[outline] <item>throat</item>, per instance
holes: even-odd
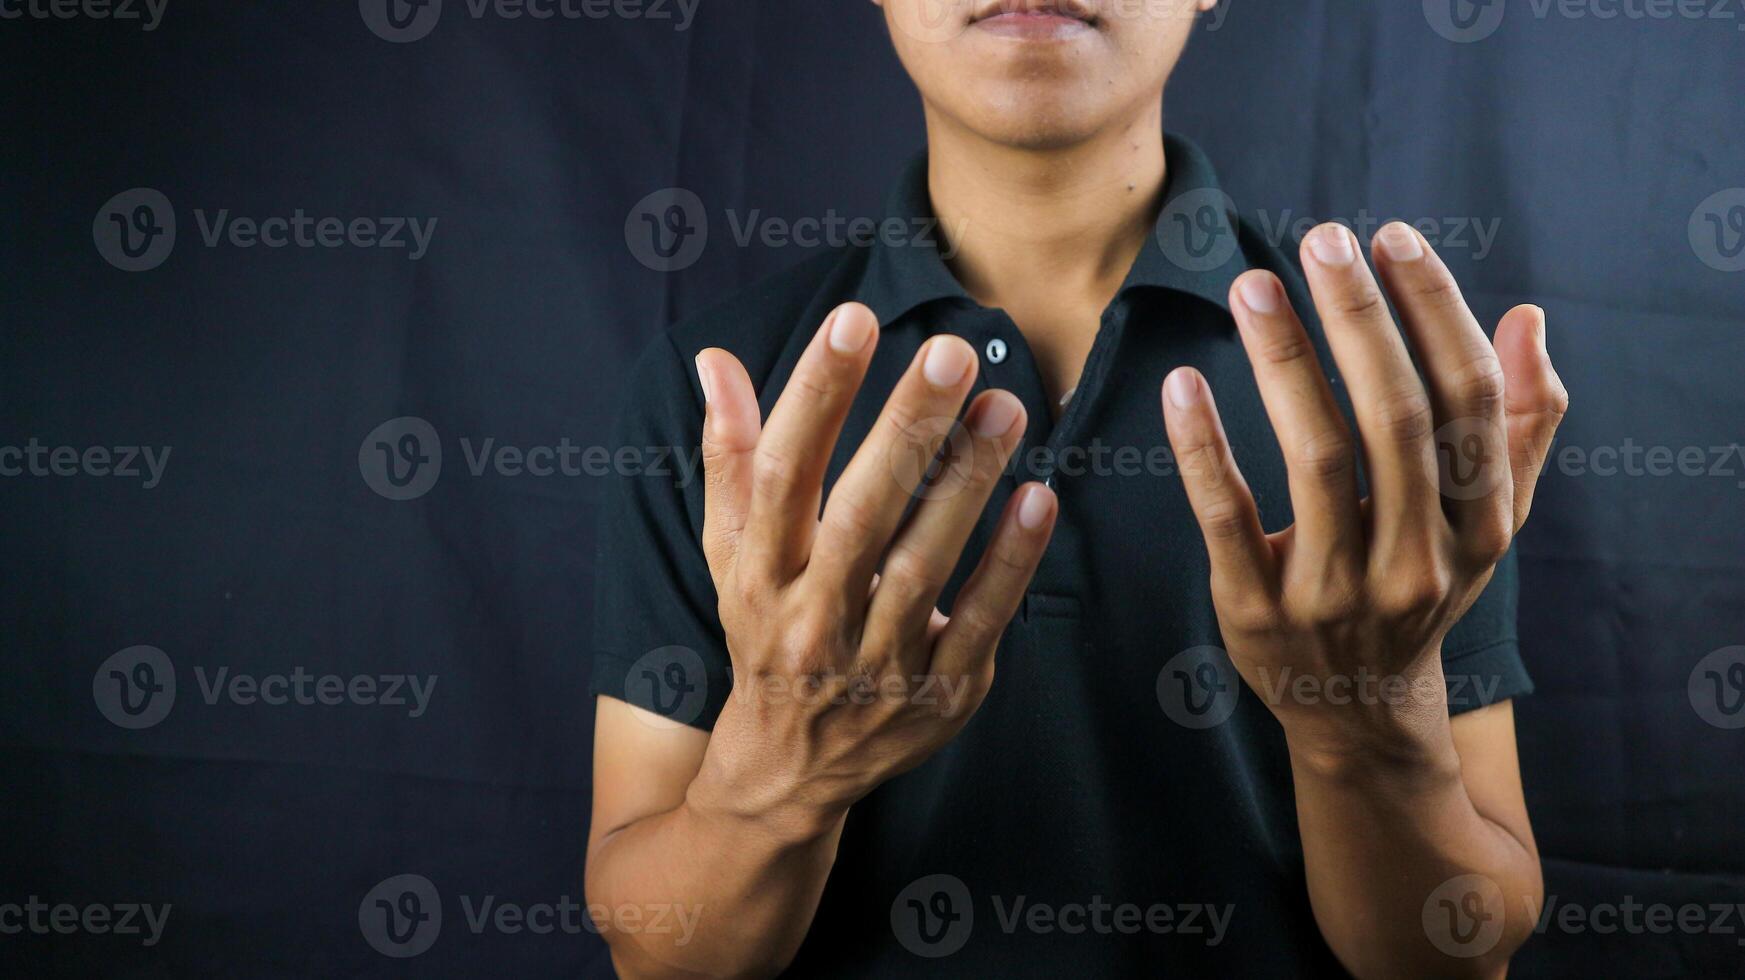
[[[1085,363],[1091,351],[1101,325],[1101,315],[1108,297],[1068,304],[1055,302],[1048,308],[1007,304],[1005,310],[1024,337],[1038,370],[1054,419],[1058,421],[1079,385]]]

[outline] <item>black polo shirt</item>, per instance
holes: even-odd
[[[1334,367],[1293,260],[1239,219],[1204,156],[1185,140],[1166,140],[1169,183],[1159,222],[1103,319],[1077,388],[1057,422],[1025,338],[1003,311],[979,307],[953,278],[929,229],[925,158],[915,161],[894,190],[882,240],[814,259],[672,329],[649,348],[632,375],[618,441],[627,448],[698,447],[704,408],[691,359],[708,345],[732,350],[747,366],[767,413],[827,311],[850,298],[869,304],[884,327],[875,359],[829,470],[834,481],[923,340],[939,332],[961,335],[983,356],[976,388],[1004,387],[1026,404],[1029,432],[941,602],[945,610],[985,545],[1008,495],[1027,479],[1047,479],[1061,498],[1058,525],[1027,597],[997,651],[997,678],[983,706],[957,738],[921,767],[890,781],[852,808],[820,909],[790,974],[804,976],[1298,976],[1341,973],[1311,915],[1283,733],[1259,696],[1243,686],[1224,653],[1209,592],[1207,555],[1168,447],[1158,399],[1161,379],[1177,365],[1194,365],[1207,377],[1268,531],[1291,522],[1285,468],[1225,299],[1238,273],[1259,266],[1279,274],[1333,373]],[[647,474],[621,477],[606,495],[601,526],[594,691],[709,729],[732,683],[714,591],[699,542],[704,510],[701,479]],[[1515,640],[1516,575],[1512,556],[1443,646],[1454,711],[1530,692]]]

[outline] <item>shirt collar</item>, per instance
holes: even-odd
[[[1147,237],[1117,295],[1119,299],[1138,289],[1163,289],[1191,295],[1227,311],[1230,285],[1248,267],[1238,235],[1239,221],[1233,201],[1222,190],[1210,162],[1198,147],[1183,137],[1164,136],[1168,183],[1153,234]],[[886,199],[886,227],[907,229],[908,235],[878,235],[855,296],[888,325],[923,304],[945,300],[974,302],[951,273],[942,254],[944,230],[934,218],[928,189],[926,156],[924,152],[908,163]]]

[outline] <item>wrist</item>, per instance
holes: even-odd
[[[1374,775],[1388,778],[1458,776],[1459,761],[1453,742],[1444,680],[1439,655],[1429,655],[1402,674],[1386,677],[1365,695],[1296,706],[1294,710],[1276,712],[1285,733],[1294,769],[1300,772],[1341,779]]]
[[[829,835],[840,826],[848,808],[822,805],[807,799],[791,779],[780,774],[781,768],[764,764],[727,740],[715,737],[686,793],[686,807],[703,819],[730,827],[738,839],[760,839],[781,848],[800,847]]]

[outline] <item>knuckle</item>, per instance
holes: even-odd
[[[1273,364],[1288,364],[1313,356],[1313,347],[1306,335],[1300,328],[1287,331],[1279,331],[1260,345],[1259,354],[1264,361]]]
[[[765,441],[758,445],[753,458],[753,484],[769,495],[785,496],[798,485],[798,467],[796,461],[789,457],[786,452]]]
[[[1431,403],[1423,388],[1415,380],[1408,386],[1403,386],[1384,395],[1376,404],[1376,419],[1383,431],[1400,440],[1413,440],[1425,438],[1433,430],[1434,418]]]
[[[928,418],[920,414],[917,406],[899,394],[892,397],[887,403],[882,414],[883,425],[889,439],[897,446],[930,444],[935,430],[941,428],[940,424],[928,425]],[[941,423],[951,421],[941,419]]]
[[[1500,514],[1480,522],[1464,536],[1464,546],[1467,553],[1473,558],[1488,567],[1501,561],[1511,547],[1512,539],[1507,519]]]
[[[1270,597],[1249,589],[1238,588],[1221,584],[1218,577],[1214,574],[1212,585],[1216,608],[1221,619],[1234,629],[1251,633],[1272,631],[1281,621],[1280,609]]]
[[[840,380],[823,371],[802,371],[791,377],[783,392],[784,396],[792,396],[797,400],[807,404],[827,403],[835,400],[843,393],[845,386]]]
[[[949,575],[949,569],[917,549],[912,544],[898,543],[892,547],[885,561],[881,582],[919,593],[931,592],[943,587]]]
[[[1347,433],[1335,429],[1316,434],[1302,441],[1293,451],[1288,462],[1290,468],[1306,475],[1323,478],[1338,476],[1352,469],[1355,463],[1356,447]]]
[[[853,541],[864,541],[871,538],[879,524],[876,512],[865,500],[845,494],[833,495],[826,509],[827,519],[844,538]]]
[[[1233,497],[1224,497],[1205,503],[1199,513],[1201,526],[1209,539],[1230,540],[1242,537],[1250,526],[1249,509]]]
[[[1006,621],[999,619],[995,611],[982,604],[971,604],[953,612],[952,619],[963,633],[969,637],[979,646],[1000,635],[1005,629]]]
[[[1332,305],[1334,312],[1348,318],[1361,319],[1377,318],[1386,314],[1386,304],[1381,292],[1370,283],[1340,291],[1333,299]]]
[[[1413,293],[1421,305],[1437,312],[1443,312],[1465,310],[1466,306],[1463,295],[1456,280],[1447,271],[1438,271],[1421,284]]]
[[[1455,397],[1469,412],[1489,417],[1500,407],[1505,396],[1506,386],[1505,377],[1498,359],[1493,354],[1474,359],[1454,374],[1452,389]]]
[[[1566,388],[1559,378],[1554,373],[1550,380],[1550,397],[1547,412],[1559,421],[1568,413],[1570,406],[1570,397]]]
[[[1028,576],[1031,568],[1029,553],[1013,541],[1007,540],[998,543],[988,551],[988,557],[991,567],[1010,576]]]
[[[1183,446],[1179,454],[1179,464],[1182,475],[1212,488],[1221,487],[1225,481],[1225,455],[1216,443],[1207,442]]]
[[[1379,611],[1393,618],[1414,617],[1439,606],[1448,596],[1452,587],[1451,576],[1439,562],[1409,573],[1389,576],[1377,587],[1374,604]]]

